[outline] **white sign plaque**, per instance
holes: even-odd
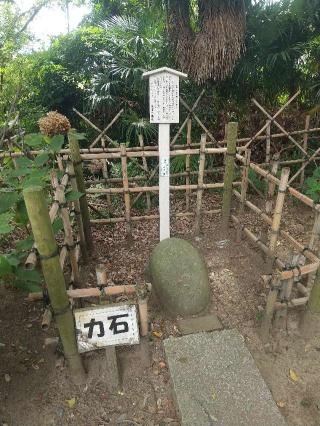
[[[149,81],[150,111],[150,122],[153,123],[167,124],[174,123],[179,123],[179,76],[166,72],[161,72],[161,73],[150,76]]]
[[[162,157],[164,158],[160,158],[160,176],[164,177],[169,176],[169,170],[170,164],[169,157]]]
[[[108,305],[90,308],[78,309],[74,311],[75,320],[78,345],[78,349],[80,353],[102,348],[107,346],[124,345],[131,345],[139,343],[139,331],[137,319],[136,305],[123,304],[121,305]]]

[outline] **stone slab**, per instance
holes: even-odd
[[[193,334],[176,338],[169,338],[164,341],[165,350],[172,380],[178,412],[180,416],[182,426],[259,426],[263,425],[282,426],[286,424],[277,407],[268,388],[261,375],[249,351],[245,345],[243,337],[235,330],[224,330],[216,332]]]
[[[206,332],[220,330],[223,328],[221,323],[217,316],[212,314],[198,317],[186,318],[177,320],[177,324],[180,331],[183,335],[194,334],[192,333]]]

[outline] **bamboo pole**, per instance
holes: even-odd
[[[199,235],[200,231],[201,211],[202,202],[203,188],[203,173],[205,166],[205,152],[206,138],[206,134],[202,134],[201,137],[201,146],[200,150],[199,167],[198,183],[197,196],[196,206],[195,221],[195,235]]]
[[[87,189],[86,194],[97,194],[101,193],[101,194],[109,192],[112,194],[121,194],[125,192],[124,187],[120,188],[91,188]],[[135,193],[140,192],[138,193],[149,192],[155,192],[159,191],[159,186],[146,186],[144,187],[128,187],[127,192],[130,193]],[[191,185],[170,185],[170,191],[184,191],[187,189],[195,190],[199,187],[196,183]],[[216,189],[225,187],[223,182],[216,182],[218,183],[203,184],[203,189]],[[242,182],[233,182],[231,186],[240,186]]]
[[[264,343],[268,342],[271,327],[275,310],[275,303],[276,305],[279,289],[281,286],[281,273],[277,270],[272,274],[271,287],[269,293],[267,297],[267,301],[265,310],[261,325],[261,338]]]
[[[191,118],[192,113],[196,108],[201,99],[205,92],[205,90],[203,89],[193,105],[190,111],[189,111],[185,120],[180,127],[178,131],[171,141],[169,146],[173,146],[183,130],[187,123],[189,118]]]
[[[248,186],[249,169],[250,163],[251,151],[249,148],[245,153],[245,159],[243,168],[242,173],[241,192],[240,213],[243,213],[247,194]]]
[[[151,209],[151,201],[150,194],[148,193],[146,193],[147,211],[149,212]],[[142,157],[143,166],[147,174],[149,174],[149,171],[147,161],[145,157]],[[144,135],[140,134],[138,136],[140,146],[143,151],[144,149],[144,141],[143,136]]]
[[[312,208],[316,208],[316,203],[309,197],[308,197],[297,190],[295,188],[288,186],[288,190],[291,195],[299,200],[303,203],[307,205]],[[270,174],[271,173],[265,170],[264,170],[256,164],[251,162],[250,164],[250,168],[254,170],[259,174],[268,180],[276,183],[276,185],[280,185],[280,180],[274,176]],[[238,154],[235,157],[243,163],[245,158]]]
[[[32,269],[36,266],[38,259],[37,260],[36,248],[35,243],[26,259],[25,264],[26,269]],[[49,212],[49,216],[52,224],[56,218],[58,211],[59,207],[58,202],[54,201],[50,208]],[[70,174],[66,173],[61,180],[61,184],[65,189],[67,185],[69,180],[69,175]],[[56,194],[54,194],[54,198],[56,198]]]
[[[81,253],[84,263],[87,263],[88,259],[88,255],[85,236],[83,223],[82,218],[80,205],[80,201],[78,200],[74,200],[73,202],[75,213],[76,220],[79,234]],[[78,191],[77,183],[73,165],[72,163],[69,163],[67,170],[69,172],[71,185],[73,191]]]
[[[69,144],[72,162],[78,191],[83,193],[79,200],[81,214],[84,233],[87,247],[90,252],[93,248],[92,236],[90,225],[90,215],[87,201],[86,192],[83,173],[82,161],[79,148],[79,144],[77,140],[71,136],[69,136]]]
[[[119,285],[115,286],[110,286],[101,288],[99,287],[93,287],[77,289],[73,289],[67,290],[67,294],[69,298],[75,299],[79,298],[98,297],[106,296],[107,297],[123,295],[133,295],[137,293],[137,286],[133,285]],[[32,301],[43,300],[43,292],[38,292],[36,293],[29,293],[27,300],[31,302]],[[151,285],[148,285],[148,290],[151,291]]]
[[[284,204],[285,196],[290,170],[289,168],[283,168],[282,170],[280,182],[278,191],[277,200],[276,200],[271,229],[271,233],[269,245],[271,252],[275,252],[278,238],[283,208]]]
[[[238,124],[237,122],[229,122],[226,126],[226,137],[228,141],[226,157],[225,162],[224,187],[222,207],[222,228],[225,233],[227,231],[230,217],[231,206],[232,192],[232,186],[234,175],[235,160],[236,150],[236,143]]]
[[[271,141],[271,136],[270,138],[271,132],[271,122],[272,121],[268,120],[265,122],[269,125],[266,128],[266,163],[270,163],[270,159]]]
[[[130,209],[130,200],[129,185],[128,181],[127,164],[127,159],[126,148],[125,144],[121,144],[121,160],[122,174],[123,182],[124,196],[125,208],[126,228],[127,236],[131,236],[131,222],[130,218],[131,214]]]
[[[312,249],[306,248],[286,231],[280,229],[280,235],[293,245],[302,254],[312,262],[320,262],[320,260],[312,251]],[[261,217],[268,225],[272,225],[272,219],[258,207],[251,202],[246,200],[244,204]],[[240,200],[241,195],[238,191],[234,190],[234,195]]]
[[[314,263],[313,263],[292,269],[293,270],[282,270],[281,275],[281,280],[286,280],[292,278],[300,278],[305,275],[307,275],[318,270],[319,265],[319,261]],[[261,239],[254,234],[247,228],[243,225],[243,231],[245,235],[249,240],[255,244],[269,257],[274,259],[274,262],[278,268],[284,269],[286,265],[282,260],[277,257],[274,257],[274,255],[270,250],[261,240]],[[235,215],[231,215],[232,221],[237,225],[235,226],[240,226],[240,221]]]
[[[107,183],[109,178],[109,174],[107,164],[108,166],[108,161],[107,159],[105,160],[101,160],[102,164],[102,172],[106,185]],[[112,206],[111,195],[112,194],[107,193],[106,195],[107,205],[110,210]],[[103,138],[102,137],[101,142],[102,146],[105,147],[105,139]]]
[[[268,187],[267,196],[265,208],[266,214],[271,214],[273,205],[273,198],[276,185],[277,184],[273,181],[267,180],[268,184]],[[276,176],[278,170],[279,164],[279,157],[274,157],[273,161],[272,162],[271,172],[273,176]]]
[[[74,319],[69,304],[63,272],[59,263],[58,249],[55,240],[48,211],[48,207],[45,199],[45,195],[41,187],[29,187],[23,190],[23,194],[34,237],[41,260],[42,268],[48,291],[52,308],[56,320],[64,350],[65,356],[69,364],[72,376],[76,380],[84,377],[84,371],[81,359],[77,349],[77,345],[74,326]]]
[[[278,115],[297,97],[300,93],[300,90],[294,94],[287,102],[287,103],[280,108],[273,117],[269,116],[268,117],[272,123]],[[245,148],[248,148],[253,141],[256,140],[259,135],[264,132],[267,127],[268,127],[268,123],[266,123],[252,138],[251,137],[247,143],[246,142]],[[253,98],[253,102],[255,103],[256,102]]]
[[[73,280],[76,285],[79,285],[80,281],[80,277],[77,259],[76,254],[76,246],[75,242],[73,238],[73,232],[72,227],[70,221],[68,210],[66,206],[66,202],[64,192],[64,188],[62,185],[58,185],[57,190],[57,201],[59,202],[60,210],[60,216],[62,220],[64,229],[66,247],[69,253],[69,257],[73,275]]]
[[[81,154],[82,160],[117,159],[121,159],[121,152],[116,152],[88,153]],[[142,158],[159,157],[159,152],[153,146],[153,150],[135,151],[127,151],[127,158]],[[188,155],[186,154],[193,155],[199,155],[200,151],[200,148],[184,148],[186,149],[181,149],[170,151],[170,156],[175,156]],[[206,154],[224,154],[228,149],[221,147],[223,148],[206,148]]]
[[[280,131],[284,133],[287,138],[300,150],[308,157],[308,155],[304,148],[282,127],[275,119],[275,118],[270,115],[254,98],[253,101],[253,102],[272,122],[274,124],[278,127]]]
[[[115,218],[101,219],[97,219],[91,220],[92,225],[93,224],[107,224],[125,222],[127,218],[123,217],[119,217]],[[131,221],[155,220],[159,219],[159,214],[154,214],[156,215],[136,216],[131,216]],[[174,217],[191,217],[195,215],[195,212],[183,212],[179,213],[173,214]],[[202,211],[202,214],[212,215],[215,214],[220,214],[222,210],[218,209],[214,209],[216,210],[208,210]]]
[[[101,132],[90,146],[90,148],[92,148],[104,137],[108,139],[110,141],[108,142],[113,142],[112,139],[107,136],[106,133],[111,126],[116,122],[122,113],[123,113],[124,109],[121,109],[107,126],[102,132],[101,130]]]
[[[218,143],[214,137],[211,133],[205,126],[199,118],[194,111],[194,109],[189,107],[189,105],[183,100],[181,96],[179,97],[180,101],[184,107],[188,110],[192,117],[196,120],[199,125],[208,136],[211,140],[213,142]]]
[[[308,148],[308,134],[307,130],[309,129],[310,123],[310,115],[306,115],[305,125],[305,129],[306,131],[303,135],[303,147],[306,152],[307,152]],[[300,176],[300,183],[301,187],[303,186],[305,177],[305,169],[303,169]],[[305,161],[306,157],[305,154],[303,158]]]
[[[186,175],[185,183],[186,185],[190,185],[190,155],[188,154],[187,153],[185,161]],[[193,119],[189,118],[187,124],[187,145],[190,149],[191,141],[192,121],[192,120]],[[189,211],[190,207],[190,191],[188,188],[186,191],[186,211]]]

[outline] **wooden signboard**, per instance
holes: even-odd
[[[187,78],[187,75],[178,71],[165,67],[143,73],[143,78],[149,78],[149,92],[150,114],[150,122],[159,124],[159,200],[160,226],[160,241],[170,237],[170,184],[169,180],[170,172],[170,123],[179,123],[179,78]]]
[[[78,345],[78,349],[80,353],[102,348],[107,346],[128,345],[139,344],[139,331],[137,317],[136,306],[132,304],[116,304],[114,305],[107,305],[90,308],[78,309],[74,311],[75,320]]]

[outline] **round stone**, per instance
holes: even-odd
[[[186,315],[191,315],[199,313],[208,306],[210,298],[208,275],[207,268],[204,259],[198,250],[188,242],[184,240],[176,238],[169,238],[160,242],[152,252],[149,264],[149,272],[153,286],[164,308],[173,314]]]

